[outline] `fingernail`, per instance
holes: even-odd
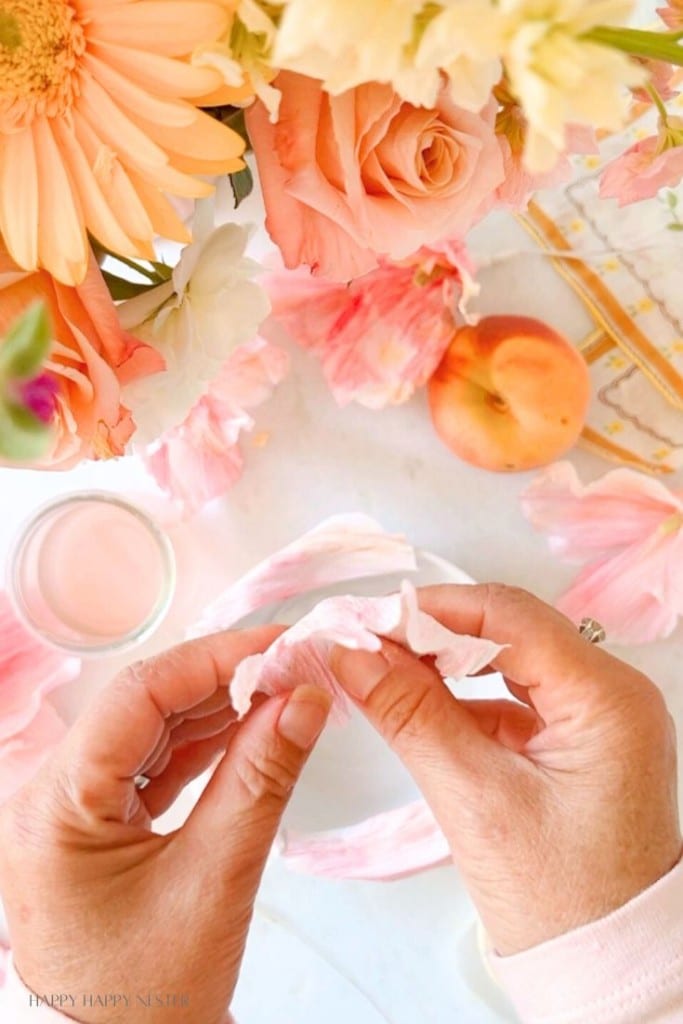
[[[309,750],[313,745],[322,731],[327,720],[332,701],[331,695],[317,686],[303,685],[293,691],[279,718],[278,729],[281,736],[303,750]]]
[[[345,691],[358,700],[365,701],[376,687],[388,674],[390,666],[383,654],[376,652],[351,650],[337,645],[331,652],[329,664],[332,671]]]

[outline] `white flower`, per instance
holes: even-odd
[[[403,99],[417,106],[434,107],[446,74],[451,79],[454,101],[469,110],[478,111],[484,106],[501,74],[498,27],[502,21],[493,0],[445,0],[440,4],[416,0],[320,0],[313,8],[308,0],[286,0],[274,48],[273,60],[277,66],[323,80],[326,91],[337,94],[371,81],[390,84]]]
[[[308,0],[286,0],[272,58],[276,66],[322,80],[327,91],[337,94],[370,81],[393,82],[402,69],[404,49],[413,42],[416,15],[425,7],[424,0],[317,0],[313,4]]]
[[[276,73],[271,61],[272,51],[276,33],[276,26],[272,16],[279,5],[270,3],[264,6],[257,0],[239,0],[229,30],[224,38],[196,50],[193,56],[193,63],[198,66],[214,68],[222,75],[226,84],[234,88],[246,86],[263,102],[270,114],[272,120],[276,122],[281,96],[279,90],[270,84]]]
[[[170,281],[120,305],[117,310],[123,327],[158,349],[166,360],[166,371],[129,385],[124,392],[124,403],[130,408],[137,426],[136,442],[145,444],[182,422],[219,372],[229,354],[239,345],[252,339],[270,310],[270,303],[264,290],[251,279],[260,269],[258,264],[244,255],[249,235],[247,228],[233,224],[226,224],[213,231],[195,217],[195,242],[185,248]]]
[[[615,132],[625,123],[630,107],[628,88],[645,83],[647,73],[623,53],[584,38],[584,34],[599,24],[623,24],[632,9],[631,0],[500,0],[500,12],[506,20],[503,56],[512,91],[521,103],[528,125],[525,154],[525,164],[533,172],[549,171],[565,147],[565,131],[568,124],[586,125]]]
[[[441,11],[429,16],[416,48],[414,58],[416,73],[424,78],[430,73],[433,77],[434,99],[424,105],[433,105],[441,83],[440,70],[450,79],[454,101],[468,110],[479,111],[490,98],[491,91],[502,76],[501,60],[503,20],[496,5],[490,0],[444,0]]]

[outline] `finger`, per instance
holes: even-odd
[[[572,623],[561,614],[526,591],[497,584],[483,585],[449,585],[424,588],[419,591],[420,608],[454,631],[484,637],[509,646],[494,659],[492,666],[506,677],[516,696],[531,703],[547,724],[598,709],[614,694],[615,686],[645,685],[644,677],[582,638]]]
[[[479,728],[482,732],[508,749],[517,752],[522,752],[532,738],[543,729],[544,724],[535,711],[518,703],[502,699],[493,699],[473,700],[459,700],[459,705],[470,713],[476,721]]]
[[[237,892],[246,909],[251,906],[267,857],[292,790],[327,719],[331,703],[331,696],[317,687],[301,686],[285,697],[272,698],[255,710],[239,727],[226,753],[183,830],[183,840],[194,847],[211,850],[212,856],[205,863],[214,880],[219,875],[226,899],[234,900]]]
[[[447,821],[452,814],[454,791],[460,794],[480,794],[483,780],[492,773],[500,775],[514,767],[508,760],[514,756],[480,728],[476,716],[452,696],[437,671],[398,645],[385,640],[381,653],[359,652],[337,647],[332,652],[331,667],[342,687],[358,702],[363,713],[404,762],[438,819]]]
[[[220,689],[228,686],[235,668],[246,656],[265,650],[281,631],[278,626],[244,631],[228,631],[189,642],[125,670],[97,696],[69,733],[57,756],[57,763],[66,791],[79,812],[109,820],[132,821],[141,808],[133,780],[162,740],[167,721],[174,715],[184,714],[208,700]]]
[[[143,767],[141,773],[149,777],[154,777],[159,775],[169,761],[175,748],[206,739],[222,732],[232,723],[237,722],[237,713],[230,707],[199,719],[189,719],[181,722],[169,731],[165,746],[154,755]]]
[[[173,804],[184,788],[209,768],[227,749],[240,725],[235,722],[220,733],[206,739],[179,747],[172,751],[168,764],[163,772],[152,780],[140,795],[149,815],[153,819],[161,815]]]

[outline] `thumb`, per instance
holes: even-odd
[[[479,798],[487,779],[497,777],[497,770],[509,771],[514,754],[500,745],[479,723],[478,718],[451,694],[440,675],[431,666],[400,646],[384,640],[381,653],[360,652],[336,647],[330,663],[340,685],[355,699],[363,713],[402,760],[440,821],[452,816],[454,795],[469,800],[475,794]]]
[[[217,868],[230,899],[251,906],[265,863],[293,788],[326,722],[331,704],[331,695],[317,687],[304,685],[284,697],[271,698],[255,709],[241,725],[183,830],[191,845],[211,850],[206,862],[214,878]]]

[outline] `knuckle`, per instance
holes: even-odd
[[[417,688],[389,694],[379,711],[382,733],[391,746],[398,747],[411,745],[417,739],[425,734],[425,730],[437,711],[433,692],[429,689]]]
[[[238,779],[253,802],[272,800],[279,803],[287,800],[294,786],[298,773],[297,767],[287,756],[284,751],[251,753],[240,761],[236,767]]]

